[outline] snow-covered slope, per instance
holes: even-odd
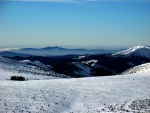
[[[25,113],[150,113],[150,73],[142,73],[144,74],[124,75],[102,77],[98,77],[71,79],[59,79],[43,80],[25,81],[19,82],[21,81],[12,81],[8,80],[0,81],[0,113],[20,113],[18,112]]]
[[[18,73],[28,74],[37,75],[49,76],[58,77],[67,77],[67,76],[60,74],[56,74],[58,73],[54,72],[50,66],[47,66],[38,61],[32,62],[28,60],[19,62],[19,61],[14,60],[2,57],[0,57],[0,69],[4,71],[4,72],[9,71],[7,72]],[[0,71],[1,74],[3,72],[1,71]],[[5,76],[4,74],[3,76]]]
[[[48,65],[47,66],[42,63],[38,61],[34,61],[32,62],[29,60],[23,60],[19,62],[23,62],[23,63],[35,66],[42,68],[46,70],[52,69],[52,66]]]
[[[150,74],[150,63],[146,63],[138,66],[132,67],[134,68],[129,69],[122,73],[123,74],[127,74],[138,73],[149,72]]]
[[[37,75],[33,74],[19,73],[15,72],[11,72],[7,70],[1,69],[0,67],[0,82],[4,80],[11,80],[9,79],[13,76],[21,76],[25,78],[25,80],[42,80],[55,79],[60,79],[60,77],[49,76]]]
[[[111,54],[114,56],[122,56],[127,57],[135,55],[135,56],[139,56],[143,57],[150,58],[150,47],[148,46],[137,46],[133,47],[123,51],[115,53],[116,54]]]

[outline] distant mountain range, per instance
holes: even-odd
[[[40,48],[36,49],[38,48],[28,48],[12,49],[3,49],[3,52],[1,49],[0,56],[24,56],[22,57],[26,56],[30,56],[34,55],[39,56],[51,56],[56,55],[54,56],[63,55],[67,55],[72,54],[70,55],[74,54],[78,55],[91,54],[107,54],[114,53],[119,51],[121,50],[111,50],[95,49],[81,49],[83,48],[75,49],[69,49],[56,46],[52,47],[50,47]],[[13,52],[14,53],[10,53],[9,55],[9,52]],[[7,54],[4,54],[5,51]]]
[[[62,63],[54,65],[55,68],[58,72],[76,77],[77,76],[83,77],[86,76],[102,76],[119,74],[128,69],[141,64],[145,63],[150,62],[150,48],[146,46],[138,46],[122,51],[118,52],[114,54],[102,55],[95,55],[83,56],[79,56],[77,61]]]
[[[19,67],[16,68],[19,68],[20,63],[27,64],[25,65],[30,65],[28,71],[30,70],[30,66],[35,66],[35,65],[39,67],[40,66],[45,67],[44,70],[46,69],[47,65],[48,65],[52,68],[48,68],[51,70],[52,69],[57,73],[70,76],[71,77],[85,77],[100,76],[104,76],[120,74],[125,71],[136,66],[146,63],[149,63],[150,61],[150,50],[149,46],[137,46],[135,47],[129,48],[129,49],[118,52],[111,54],[94,54],[76,55],[72,55],[52,56],[10,56],[4,55],[8,58],[12,59],[11,63],[10,64],[15,60],[14,62],[19,62],[19,65],[18,64],[18,63],[10,67],[16,66],[17,65]],[[41,48],[47,51],[59,51],[61,48],[61,51],[67,50],[65,48],[53,47],[49,47],[47,48]],[[30,49],[33,53],[33,48],[23,48],[25,49],[21,49],[22,52],[22,50],[26,51],[30,51]],[[17,55],[20,54],[24,54],[22,53],[17,53]],[[13,70],[17,69],[15,68],[11,69]]]

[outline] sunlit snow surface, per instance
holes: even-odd
[[[110,76],[104,77],[99,77],[68,79],[59,79],[39,80],[17,81],[4,80],[4,76],[8,76],[9,73],[1,71],[0,76],[1,80],[0,81],[0,113],[17,113],[21,112],[26,113],[96,113],[103,112],[101,113],[112,112],[118,112],[122,113],[131,112],[131,113],[135,112],[145,112],[150,113],[150,73],[146,73],[127,75]]]

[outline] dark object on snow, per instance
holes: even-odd
[[[26,80],[25,79],[24,77],[20,76],[11,76],[11,80],[22,81]]]

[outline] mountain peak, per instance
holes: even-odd
[[[133,47],[128,49],[120,52],[118,52],[114,54],[111,55],[118,56],[118,55],[121,56],[119,55],[124,56],[130,56],[134,55],[139,56],[150,58],[150,47],[148,46],[135,46]]]

